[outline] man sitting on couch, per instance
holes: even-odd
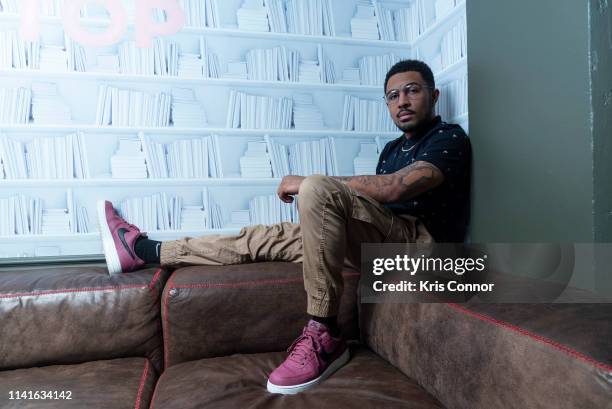
[[[425,63],[414,60],[404,60],[394,65],[386,75],[384,86],[386,103],[392,119],[403,135],[387,143],[380,156],[375,175],[344,177],[314,175],[306,177],[290,175],[283,178],[276,192],[283,202],[290,203],[298,193],[300,224],[284,222],[271,225],[255,225],[242,228],[237,235],[214,235],[163,242],[152,241],[135,226],[121,219],[109,201],[99,203],[98,212],[105,255],[110,274],[129,272],[151,263],[169,267],[200,264],[221,265],[262,261],[302,262],[307,301],[307,312],[312,317],[301,334],[289,348],[286,360],[270,374],[267,387],[271,393],[291,394],[299,392],[319,383],[348,361],[349,353],[338,327],[336,317],[343,288],[342,270],[344,265],[359,270],[361,242],[463,242],[467,223],[471,153],[469,140],[461,127],[443,122],[434,112],[440,91],[435,88],[433,73]]]

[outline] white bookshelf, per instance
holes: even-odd
[[[333,159],[339,175],[354,175],[353,160],[359,155],[361,144],[377,143],[380,148],[388,141],[399,136],[399,132],[362,132],[341,130],[345,96],[381,101],[382,87],[342,82],[343,70],[358,67],[361,57],[393,54],[400,58],[420,58],[434,66],[444,35],[465,17],[465,1],[456,0],[457,6],[438,20],[433,19],[434,1],[424,2],[430,25],[412,42],[374,40],[351,37],[350,31],[358,0],[331,1],[335,36],[316,36],[288,33],[246,31],[237,29],[236,13],[243,0],[217,1],[220,27],[184,27],[175,35],[163,37],[163,42],[175,42],[183,52],[197,53],[199,38],[204,38],[208,51],[218,57],[220,73],[225,74],[231,61],[244,61],[247,50],[280,47],[299,52],[301,60],[317,60],[319,46],[335,70],[336,83],[315,83],[280,81],[259,81],[224,77],[216,78],[112,73],[89,70],[85,72],[54,71],[0,67],[0,88],[30,87],[37,83],[55,83],[58,95],[71,109],[71,122],[66,124],[54,123],[0,124],[0,135],[25,144],[37,137],[59,137],[78,132],[83,134],[89,177],[84,179],[4,179],[0,169],[0,199],[22,194],[28,197],[41,199],[47,209],[67,209],[67,191],[71,192],[74,201],[87,210],[90,232],[58,235],[31,234],[0,236],[0,264],[3,257],[63,256],[101,254],[101,246],[96,229],[95,204],[98,199],[107,199],[117,203],[133,197],[142,197],[162,192],[182,198],[184,206],[201,206],[203,188],[219,207],[224,228],[203,228],[199,230],[166,230],[148,232],[151,238],[165,240],[188,236],[238,233],[239,227],[229,227],[233,212],[248,210],[252,197],[275,194],[280,178],[241,177],[239,164],[249,141],[263,141],[265,136],[286,147],[297,143],[332,138],[334,145]],[[142,133],[156,143],[169,144],[177,140],[218,135],[219,156],[224,177],[120,179],[112,179],[110,160],[122,139],[135,139]],[[95,126],[99,84],[147,93],[171,93],[174,88],[191,89],[205,112],[208,125],[199,127]],[[231,90],[254,95],[291,98],[297,94],[308,94],[323,117],[324,129],[250,129],[225,127]],[[466,78],[468,60],[464,57],[447,66],[434,69],[438,87]],[[41,16],[41,45],[61,45],[63,36],[62,20],[58,17]],[[0,12],[0,31],[19,30],[20,15]],[[88,63],[99,55],[117,53],[117,45],[97,49],[85,47]],[[108,26],[106,18],[81,18],[81,26],[93,29]],[[406,7],[412,0],[380,1],[385,8],[394,10]],[[468,111],[447,119],[468,128]],[[130,22],[125,40],[133,40],[134,24]]]

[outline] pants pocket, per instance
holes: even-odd
[[[351,218],[370,224],[376,228],[382,236],[384,242],[388,239],[391,233],[394,221],[394,216],[392,212],[374,199],[357,191],[352,191],[352,203]]]

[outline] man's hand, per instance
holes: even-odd
[[[302,182],[306,178],[302,176],[289,175],[282,178],[277,191],[278,196],[283,202],[288,203],[292,203],[294,199],[293,196],[299,193],[299,188]]]

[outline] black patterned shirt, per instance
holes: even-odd
[[[380,155],[375,174],[390,174],[416,161],[426,161],[436,166],[444,175],[443,183],[433,189],[407,201],[399,203],[388,203],[384,205],[397,214],[409,214],[419,218],[424,224],[437,242],[464,242],[469,216],[471,156],[471,146],[468,136],[460,126],[443,122],[438,115],[432,121],[430,125],[408,140],[404,135],[387,143]]]

